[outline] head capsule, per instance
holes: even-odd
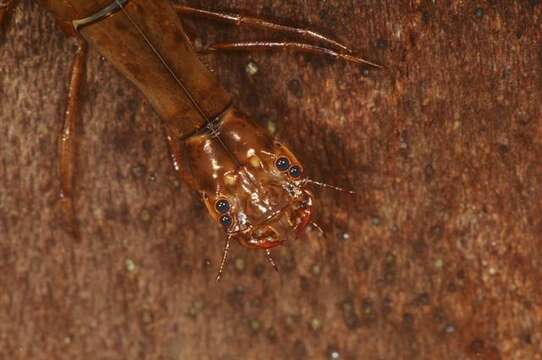
[[[185,140],[185,154],[196,188],[200,193],[211,216],[224,230],[229,239],[236,239],[243,245],[250,248],[268,249],[293,239],[310,223],[313,202],[312,195],[306,188],[307,184],[301,163],[285,146],[271,138],[239,112],[231,109],[224,114],[220,126],[211,134],[204,134]]]
[[[251,248],[269,249],[295,238],[310,222],[312,207],[312,194],[306,189],[302,166],[286,147],[275,141],[270,149],[263,149],[252,151],[245,164],[226,172],[218,180],[217,192],[211,195],[205,194],[204,201],[211,215],[224,230],[229,238],[238,240],[242,245]]]

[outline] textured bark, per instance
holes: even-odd
[[[445,2],[423,1],[269,1],[263,0],[193,1],[189,4],[212,9],[239,10],[292,24],[302,24],[334,35],[388,69],[367,73],[358,67],[317,57],[274,53],[214,55],[206,59],[243,109],[293,147],[311,177],[359,190],[356,197],[320,191],[317,218],[328,234],[325,239],[312,232],[274,253],[281,270],[277,276],[262,254],[235,246],[222,283],[214,282],[223,244],[220,230],[213,224],[196,198],[174,177],[156,114],[135,89],[91,49],[80,122],[76,206],[82,237],[76,242],[62,230],[57,203],[59,185],[56,148],[67,91],[68,71],[74,49],[43,8],[24,0],[9,18],[0,42],[0,288],[0,357],[16,359],[324,359],[422,359],[534,359],[542,353],[542,296],[540,288],[542,261],[542,111],[542,4],[538,1]],[[191,34],[205,43],[228,39],[275,38],[271,35],[189,20]],[[254,76],[245,71],[249,62],[259,68]]]

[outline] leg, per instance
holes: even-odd
[[[6,16],[14,6],[15,4],[15,0],[0,0],[0,26],[2,26]]]
[[[304,43],[288,42],[241,42],[239,43],[224,43],[211,45],[201,50],[200,52],[205,53],[221,51],[241,51],[264,50],[271,50],[275,49],[286,50],[290,49],[304,53],[308,53],[331,56],[338,59],[358,64],[363,64],[378,68],[382,68],[382,66],[364,59],[349,54],[341,53],[325,48],[318,46]]]
[[[173,131],[170,131],[164,124],[163,129],[164,133],[167,143],[171,162],[175,171],[179,177],[193,189],[197,188],[193,179],[182,167],[181,151],[180,140],[177,139]]]
[[[352,52],[349,48],[321,34],[305,29],[277,24],[253,17],[242,16],[237,14],[229,14],[204,10],[182,5],[174,5],[175,9],[182,15],[197,17],[201,17],[217,21],[221,21],[238,26],[243,26],[243,25],[279,32],[294,34],[300,36],[305,39],[325,43],[342,51]]]
[[[219,269],[216,279],[217,282],[220,281],[223,271],[227,258],[229,252],[230,244],[230,237],[228,236],[226,240],[224,249],[223,251],[223,255]]]
[[[68,224],[70,232],[75,236],[78,236],[77,228],[73,204],[73,193],[75,169],[76,145],[75,138],[76,124],[78,112],[79,93],[83,79],[86,62],[87,48],[86,42],[81,38],[77,38],[77,48],[72,66],[67,105],[64,118],[64,123],[59,142],[59,159],[61,182],[60,200],[64,217]]]

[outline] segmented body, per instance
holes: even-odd
[[[283,47],[331,55],[347,61],[376,65],[351,55],[346,47],[317,33],[270,23],[259,19],[234,16],[179,6],[175,7],[167,0],[40,0],[54,15],[66,34],[77,38],[79,46],[74,62],[64,129],[60,143],[60,160],[62,180],[62,198],[70,200],[74,171],[75,147],[73,139],[77,112],[77,95],[82,76],[87,42],[93,47],[144,94],[161,119],[174,168],[186,183],[201,196],[211,216],[225,230],[226,242],[221,271],[225,261],[231,239],[236,239],[245,247],[265,249],[271,263],[275,265],[269,254],[269,249],[296,237],[310,222],[313,200],[307,186],[311,184],[327,187],[332,187],[304,177],[302,166],[290,150],[272,138],[236,109],[229,94],[224,90],[215,77],[201,62],[183,28],[177,13],[179,8],[189,14],[237,24],[244,23],[277,31],[284,31],[329,44],[341,52],[309,44],[288,42],[282,43]],[[218,44],[215,49],[232,50],[259,48],[276,48],[281,43],[250,43]]]
[[[167,136],[174,166],[185,181],[200,194],[210,213],[225,229],[228,239],[234,238],[247,247],[269,249],[291,238],[308,223],[312,201],[310,193],[303,189],[301,165],[290,151],[267,135],[231,104],[231,97],[220,85],[215,77],[200,61],[183,29],[181,22],[169,1],[165,0],[149,1],[145,0],[115,1],[115,11],[109,11],[110,3],[106,1],[64,0],[49,0],[44,2],[70,34],[75,30],[142,91],[162,120]],[[288,166],[284,168],[277,167],[277,159],[286,159]],[[109,12],[101,17],[104,7]],[[73,29],[73,24],[84,24]],[[228,204],[220,209],[219,203]]]

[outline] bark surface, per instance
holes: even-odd
[[[542,4],[535,0],[476,2],[392,1],[278,1],[258,0],[192,1],[188,4],[214,10],[233,10],[295,25],[306,25],[337,37],[368,58],[386,66],[385,71],[372,71],[319,57],[282,53],[218,54],[205,59],[243,110],[293,148],[310,177],[357,190],[356,197],[319,190],[316,218],[328,234],[325,238],[313,231],[273,253],[281,271],[277,275],[262,253],[234,246],[221,284],[214,281],[223,245],[222,235],[194,195],[175,178],[157,116],[134,87],[91,49],[79,128],[75,203],[82,237],[77,241],[64,232],[57,203],[60,186],[56,151],[65,103],[69,66],[75,49],[45,10],[29,0],[22,0],[6,21],[0,42],[0,358],[19,359],[538,359],[542,351],[542,185]],[[203,43],[239,39],[281,39],[276,35],[198,21],[185,21],[191,36]]]

